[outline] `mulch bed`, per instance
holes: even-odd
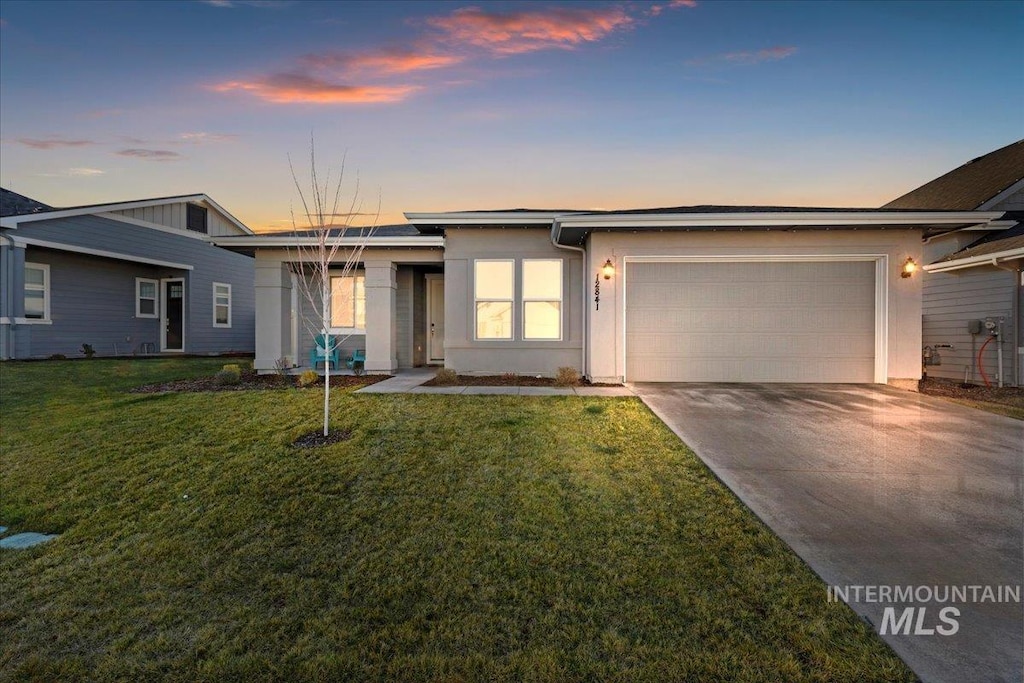
[[[964,385],[958,381],[938,378],[928,378],[919,383],[920,392],[927,395],[982,401],[1018,407],[1024,407],[1024,387],[986,387],[982,385]]]
[[[434,387],[441,386],[499,386],[522,387],[550,387],[573,386],[586,387],[590,386],[599,387],[622,386],[620,384],[600,383],[593,383],[583,380],[571,385],[559,385],[553,377],[540,377],[525,375],[490,375],[486,376],[466,375],[458,375],[454,382],[440,382],[436,377],[426,382],[422,386]]]
[[[306,387],[298,387],[298,376],[270,374],[259,375],[255,370],[247,370],[242,372],[240,383],[234,384],[220,384],[214,375],[189,379],[178,380],[141,386],[130,390],[131,393],[199,392],[240,391],[283,389],[290,388],[318,388],[324,386],[322,377],[315,383]],[[331,388],[342,388],[367,386],[388,379],[390,375],[375,375],[358,376],[342,375],[331,377]]]
[[[322,428],[301,436],[292,442],[292,446],[298,448],[311,448],[324,446],[349,440],[352,435],[352,431],[339,429],[329,431],[328,435],[324,437]]]

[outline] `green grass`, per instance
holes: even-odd
[[[915,677],[845,605],[826,602],[825,585],[715,479],[687,449],[636,399],[612,399],[333,394],[333,425],[353,430],[353,440],[320,449],[294,450],[289,442],[318,425],[319,390],[146,395],[124,393],[132,385],[217,371],[222,361],[98,361],[2,365],[0,369],[1,523],[22,530],[61,533],[59,540],[26,551],[0,551],[0,679],[257,681],[268,680],[577,681],[587,680],[910,681]]]

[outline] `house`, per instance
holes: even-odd
[[[625,211],[513,210],[405,214],[410,225],[396,226],[367,238],[338,237],[346,249],[366,244],[357,271],[332,282],[334,333],[345,337],[345,351],[365,348],[367,372],[388,372],[421,365],[442,365],[461,373],[553,374],[568,365],[595,381],[852,382],[915,384],[921,373],[921,276],[913,270],[922,260],[922,239],[951,231],[988,226],[1002,219],[1004,211],[932,211],[834,208],[697,206]],[[269,373],[280,357],[297,366],[306,362],[313,339],[298,322],[306,312],[297,294],[299,272],[296,248],[309,236],[249,235],[219,237],[216,244],[255,255],[256,272],[256,368]]]
[[[927,354],[927,375],[981,384],[986,378],[993,384],[1024,386],[1024,227],[1019,221],[1024,220],[1024,139],[970,161],[885,205],[885,209],[1005,211],[1005,219],[932,236],[923,246],[923,344]]]
[[[81,357],[83,344],[89,344],[97,355],[172,353],[205,354],[254,351],[253,259],[216,246],[212,240],[229,235],[253,235],[251,231],[204,193],[54,209],[7,190],[2,195],[5,216],[0,217],[0,359],[46,358],[55,355]]]

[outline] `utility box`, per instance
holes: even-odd
[[[983,325],[983,321],[979,320],[969,320],[968,323],[968,330],[969,334],[973,335],[977,335],[982,333]]]
[[[991,335],[1001,335],[1003,325],[1006,319],[1002,317],[987,317],[984,321],[984,330]]]

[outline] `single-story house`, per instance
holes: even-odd
[[[368,237],[338,237],[347,249],[366,244],[356,271],[332,283],[334,333],[345,337],[345,350],[365,349],[367,372],[385,372],[422,365],[444,366],[460,373],[552,375],[566,365],[597,381],[784,382],[916,383],[921,374],[921,275],[913,270],[923,260],[923,240],[946,232],[987,226],[1002,219],[1004,211],[931,211],[839,208],[697,206],[625,211],[515,210],[405,214],[409,225],[391,227]],[[269,373],[280,358],[294,365],[306,364],[313,341],[298,321],[306,313],[298,295],[298,243],[311,237],[277,235],[218,237],[217,244],[256,256],[256,368]]]
[[[98,355],[171,353],[210,354],[253,351],[255,315],[253,258],[215,246],[213,240],[230,235],[253,235],[252,231],[204,193],[55,209],[4,190],[4,216],[0,217],[0,359],[46,358],[55,355],[80,358],[85,343]]]
[[[926,351],[926,372],[930,376],[980,383],[985,376],[993,384],[1024,386],[1024,228],[1020,221],[1024,219],[1024,139],[971,161],[890,202],[883,209],[916,210],[952,210],[1003,211],[1005,219],[942,233],[929,238],[923,246],[923,344]]]

